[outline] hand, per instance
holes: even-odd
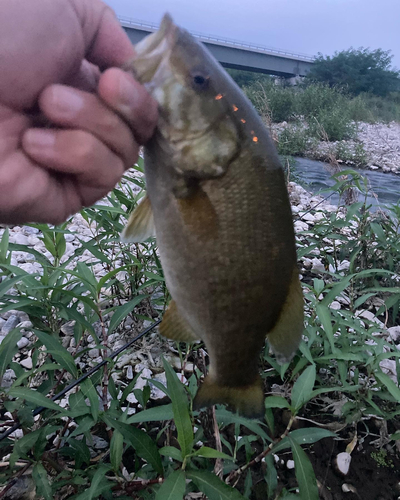
[[[12,224],[27,222],[46,222],[57,224],[85,206],[90,205],[110,191],[129,167],[137,160],[139,146],[151,137],[157,118],[157,106],[146,90],[129,75],[118,68],[135,54],[133,47],[110,9],[99,0],[36,0],[32,2],[15,0],[0,3],[0,222]],[[37,115],[44,116],[51,127],[37,127]]]

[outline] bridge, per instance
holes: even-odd
[[[289,52],[287,51],[239,41],[231,39],[214,36],[191,31],[191,34],[200,40],[210,51],[214,56],[224,67],[263,73],[290,78],[300,76],[304,76],[310,69],[314,61],[314,57],[303,54]],[[125,17],[119,16],[119,21],[127,33],[131,41],[135,44],[149,34],[157,30],[159,25],[154,24]]]

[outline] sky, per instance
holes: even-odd
[[[379,48],[392,51],[393,56],[392,65],[400,70],[400,0],[168,0],[105,0],[119,15],[155,23],[159,23],[163,14],[167,11],[172,15],[176,23],[190,30],[263,45],[269,47],[284,49],[295,53],[333,55],[334,52],[351,48],[368,47],[372,50]]]

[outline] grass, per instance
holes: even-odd
[[[395,442],[400,436],[399,352],[389,337],[376,335],[386,329],[357,314],[362,310],[373,310],[387,328],[399,323],[400,281],[400,206],[392,206],[390,214],[371,215],[365,201],[334,212],[320,212],[313,225],[298,233],[298,249],[306,307],[305,332],[299,351],[291,363],[279,367],[266,345],[259,362],[267,393],[264,419],[251,422],[220,407],[200,413],[192,411],[192,401],[208,358],[200,343],[193,346],[152,339],[163,352],[172,347],[181,361],[177,372],[164,360],[165,385],[155,379],[137,386],[140,372],[130,381],[117,361],[108,364],[67,395],[65,408],[47,399],[81,374],[79,360],[88,349],[89,337],[97,343],[102,359],[106,359],[109,335],[127,336],[128,324],[133,325],[132,336],[143,328],[143,322],[160,318],[169,300],[155,241],[132,246],[119,243],[119,235],[128,213],[143,195],[142,166],[137,165],[137,175],[115,189],[103,203],[82,211],[82,216],[92,230],[92,238],[81,243],[70,257],[66,256],[68,225],[57,227],[39,226],[48,255],[9,242],[7,229],[0,240],[0,306],[2,311],[17,310],[27,313],[32,323],[32,369],[26,369],[16,361],[17,343],[23,333],[16,327],[0,345],[0,375],[12,368],[16,377],[11,386],[0,389],[4,408],[22,424],[23,435],[20,439],[8,438],[1,443],[2,461],[0,480],[5,485],[30,467],[37,497],[82,500],[99,498],[182,499],[184,494],[204,493],[209,499],[255,499],[261,487],[261,498],[318,498],[317,481],[311,462],[313,445],[320,440],[344,436],[331,430],[336,424],[356,430],[363,443],[374,433],[369,428],[371,416],[382,419],[387,427],[386,445],[396,454]],[[31,252],[42,271],[31,276],[10,263],[14,252]],[[296,466],[290,480],[283,479],[271,454],[284,458],[291,452]],[[359,175],[348,170],[346,180],[338,178],[336,189],[344,193],[350,183],[365,193],[366,185]],[[63,347],[65,325],[72,321],[76,350]],[[345,400],[338,415],[322,414],[323,406]],[[397,380],[390,377],[382,366],[384,359],[397,363]],[[105,439],[105,452],[95,454],[90,447],[93,437]],[[313,420],[324,422],[325,428],[310,423],[298,429],[298,419],[314,413]],[[150,398],[152,384],[167,395],[161,405]],[[318,257],[324,271],[312,271],[308,263]],[[39,418],[33,419],[32,410],[41,405],[47,407]],[[139,403],[129,403],[127,399],[132,392]],[[103,270],[101,278],[93,270],[98,264]],[[341,309],[333,308],[333,302],[340,302]],[[184,367],[193,362],[192,373]]]

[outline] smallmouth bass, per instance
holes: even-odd
[[[296,263],[295,239],[290,205],[282,168],[270,136],[254,108],[231,78],[205,48],[186,31],[176,26],[169,15],[165,15],[158,31],[150,35],[136,45],[136,55],[128,67],[138,81],[146,86],[159,105],[159,120],[154,136],[145,146],[145,173],[148,194],[131,215],[122,237],[124,241],[140,242],[155,233],[166,281],[172,300],[160,326],[160,333],[170,339],[189,342],[201,339],[205,342],[210,360],[209,373],[200,387],[194,401],[195,409],[223,402],[247,417],[261,417],[264,413],[264,391],[258,368],[259,356],[266,337],[280,363],[290,360],[297,348],[303,331],[303,299]]]

